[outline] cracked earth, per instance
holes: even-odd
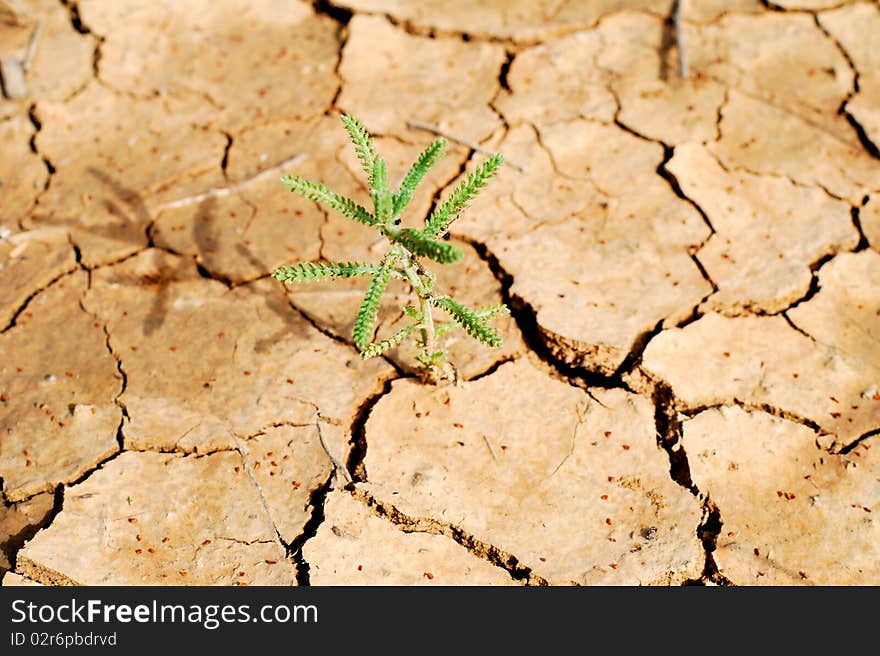
[[[145,0],[0,0],[0,136],[0,574],[5,585],[215,585],[880,584],[880,392],[880,57],[869,36],[880,32],[880,2],[819,0],[688,2],[676,35],[672,0],[532,1],[278,0],[174,3]],[[411,205],[412,226],[489,152],[503,152],[509,164],[452,228],[465,259],[440,271],[439,283],[470,305],[507,302],[513,314],[498,322],[506,345],[493,351],[463,338],[449,345],[460,384],[434,387],[418,381],[406,346],[364,363],[349,337],[364,283],[283,287],[268,276],[278,265],[312,259],[376,261],[373,232],[290,194],[277,182],[281,174],[302,174],[366,204],[370,200],[337,115],[357,115],[374,134],[394,180],[434,137],[425,124],[456,138]],[[393,328],[401,287],[388,296],[379,332]],[[352,472],[348,483],[327,452]]]

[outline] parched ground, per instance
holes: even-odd
[[[0,3],[0,61],[6,98],[0,104],[0,412],[0,573],[5,584],[408,584],[475,585],[574,584],[880,584],[880,50],[880,2],[823,0],[686,1],[677,33],[671,0],[535,1],[251,0],[6,0]],[[376,261],[372,232],[283,190],[279,175],[303,174],[365,203],[370,201],[337,115],[355,114],[374,132],[395,183],[439,129],[454,142],[411,205],[412,226],[489,152],[502,152],[509,163],[452,230],[466,258],[442,271],[438,282],[468,304],[507,302],[513,315],[499,322],[506,346],[492,352],[465,338],[450,345],[461,384],[432,387],[413,377],[411,349],[363,362],[349,337],[363,283],[285,288],[268,276],[277,265],[311,259]],[[389,296],[380,332],[395,322],[399,299]],[[348,486],[321,441],[355,476]]]

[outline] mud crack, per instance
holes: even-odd
[[[470,553],[506,571],[513,580],[520,581],[529,586],[544,586],[549,585],[548,581],[535,573],[513,554],[507,552],[495,546],[480,540],[472,534],[455,525],[424,517],[412,517],[401,512],[394,506],[380,500],[357,484],[351,492],[352,496],[364,504],[376,516],[389,521],[402,531],[409,533],[425,533],[444,536],[450,538],[463,547]]]
[[[848,103],[860,92],[860,74],[851,55],[839,40],[835,37],[822,25],[818,15],[814,13],[813,18],[817,27],[835,46],[847,63],[853,75],[853,85],[839,106],[837,113],[846,117],[847,121],[854,130],[861,145],[872,157],[880,159],[880,147],[871,140],[865,129],[847,108]]]

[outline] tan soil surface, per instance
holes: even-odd
[[[866,0],[721,0],[687,3],[678,36],[670,16],[674,3],[638,0],[564,1],[243,0],[176,3],[36,0],[0,16],[0,568],[3,584],[529,585],[560,584],[878,585],[880,382],[880,59],[868,35],[880,31],[880,7]],[[337,117],[347,111],[359,117],[373,134],[394,186],[439,131],[451,137],[448,151],[416,194],[402,221],[413,228],[493,151],[508,162],[451,229],[464,260],[437,270],[437,285],[472,306],[507,302],[513,315],[496,320],[505,346],[492,350],[461,334],[447,344],[459,382],[435,387],[419,381],[408,343],[368,362],[361,360],[351,335],[365,280],[286,286],[268,277],[278,265],[309,260],[378,261],[375,232],[284,190],[277,178],[300,174],[371,206],[361,166]],[[397,329],[410,287],[394,280],[381,306],[379,336]]]

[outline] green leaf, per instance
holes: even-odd
[[[461,327],[455,322],[435,322],[435,338],[439,339],[456,328]]]
[[[447,312],[453,320],[464,328],[468,334],[482,343],[494,348],[502,345],[503,341],[499,333],[482,319],[470,308],[448,298],[432,299],[432,304]]]
[[[349,136],[355,147],[356,152],[361,162],[366,175],[368,179],[372,179],[376,153],[369,134],[364,126],[355,118],[349,115],[344,114],[340,117]]]
[[[439,207],[428,218],[423,232],[428,236],[439,237],[445,234],[451,224],[461,213],[485,185],[488,179],[495,175],[504,160],[500,154],[494,154],[473,172],[469,174]]]
[[[421,312],[420,312],[415,308],[411,306],[407,305],[402,308],[403,312],[408,316],[420,322],[424,321],[424,318]]]
[[[463,258],[463,253],[451,244],[441,241],[429,238],[419,231],[411,228],[404,228],[394,232],[389,232],[388,235],[391,240],[404,246],[414,254],[426,257],[443,264],[453,263]]]
[[[371,187],[374,191],[381,192],[387,190],[387,164],[382,158],[377,156],[374,161],[373,169],[370,178]]]
[[[387,188],[387,166],[383,159],[377,157],[374,163],[373,174],[371,180],[371,195],[375,209],[375,214],[380,223],[386,224],[391,221],[393,208],[393,193]]]
[[[394,199],[393,213],[395,218],[400,216],[411,200],[416,189],[426,174],[444,154],[447,141],[440,137],[432,143],[426,150],[422,152],[407,174],[402,182],[399,190]]]
[[[509,308],[503,303],[501,304],[486,306],[476,309],[475,313],[477,317],[484,321],[487,321],[497,316],[510,312]]]
[[[323,203],[337,211],[342,215],[364,224],[372,226],[377,224],[377,219],[364,208],[353,201],[332,191],[322,184],[310,181],[299,176],[284,175],[281,179],[282,184],[290,191],[310,200]]]
[[[382,296],[392,274],[392,268],[398,256],[394,251],[385,257],[379,267],[379,271],[373,276],[366,291],[364,299],[359,309],[353,332],[354,343],[362,351],[371,339],[377,318]]]
[[[378,356],[389,349],[397,346],[419,326],[417,325],[410,325],[400,330],[389,337],[383,340],[369,344],[362,349],[361,356],[363,359],[367,359]]]
[[[348,278],[357,276],[374,275],[378,273],[381,268],[377,265],[347,262],[306,262],[293,265],[282,266],[273,272],[272,277],[285,283],[294,282],[303,282],[316,281],[321,279]]]

